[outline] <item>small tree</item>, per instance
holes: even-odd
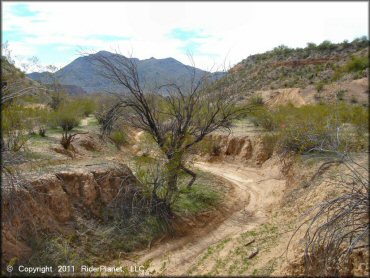
[[[57,74],[58,69],[56,66],[50,65],[46,67],[47,69],[47,80],[45,80],[45,83],[47,83],[52,92],[50,93],[51,97],[51,99],[49,103],[49,106],[54,110],[58,109],[58,108],[65,100],[66,96],[62,86],[58,78],[56,72]]]
[[[157,195],[159,187],[155,185],[153,191],[154,206],[158,207],[160,203],[164,205],[163,209],[168,212],[171,204],[178,189],[178,174],[183,171],[192,177],[187,187],[191,187],[196,178],[196,174],[185,165],[185,154],[196,144],[200,142],[210,133],[216,130],[230,127],[233,120],[239,117],[241,110],[236,108],[237,95],[235,89],[231,86],[227,87],[223,84],[234,84],[224,80],[232,78],[232,73],[225,76],[223,81],[219,82],[210,89],[211,77],[209,73],[198,76],[192,60],[193,67],[187,67],[190,77],[188,81],[182,80],[183,84],[176,82],[169,82],[165,84],[160,84],[152,91],[144,90],[145,86],[140,77],[135,60],[123,56],[118,53],[110,55],[99,53],[87,56],[99,71],[100,75],[114,83],[120,85],[122,89],[117,95],[116,102],[106,114],[107,118],[103,121],[103,129],[110,130],[113,123],[118,119],[125,119],[131,126],[149,133],[152,137],[167,160],[164,172],[166,193],[163,201]]]
[[[95,112],[97,108],[97,104],[96,103],[93,99],[85,97],[84,97],[82,98],[81,98],[77,101],[79,104],[81,108],[82,112],[85,117],[87,117],[91,114]]]
[[[72,133],[72,130],[79,125],[81,118],[81,113],[76,106],[71,103],[64,103],[55,111],[54,115],[55,123],[62,128],[63,132],[62,137],[60,142],[62,146],[66,149],[68,149],[76,135],[80,134],[82,133]]]

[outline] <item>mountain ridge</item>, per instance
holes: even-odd
[[[128,58],[136,63],[141,81],[142,85],[152,89],[158,84],[162,84],[175,81],[180,81],[186,84],[186,81],[190,80],[190,74],[188,73],[195,71],[196,78],[199,78],[205,74],[211,74],[211,77],[215,79],[221,78],[226,73],[220,72],[210,73],[206,71],[184,64],[171,57],[160,59],[152,58],[141,60],[137,58]],[[120,55],[103,50],[96,53],[85,56],[79,57],[53,74],[61,85],[71,85],[80,87],[88,93],[103,92],[108,91],[117,92],[123,89],[119,84],[112,84],[112,82],[99,75],[99,71],[96,65],[92,64],[90,59],[90,55]],[[44,84],[48,84],[52,83],[49,72],[34,72],[26,75],[34,80]]]

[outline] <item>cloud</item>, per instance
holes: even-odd
[[[189,64],[187,52],[192,52],[197,66],[206,69],[223,62],[225,58],[232,66],[252,54],[264,52],[282,44],[292,47],[303,47],[308,42],[320,43],[324,40],[339,42],[368,34],[368,2],[362,2],[228,2],[103,2],[30,2],[20,3],[4,2],[2,11],[3,25],[3,41],[7,39],[14,53],[20,56],[37,55],[44,64],[57,63],[66,65],[74,59],[79,48],[109,51],[119,47],[124,55],[133,50],[133,55],[141,59],[172,57],[184,63]]]
[[[2,32],[2,41],[21,42],[22,42],[27,38],[34,38],[37,36],[35,35],[26,33],[21,30],[17,29],[19,30],[11,30]]]
[[[130,37],[120,36],[112,35],[101,34],[99,35],[90,35],[87,37],[103,41],[115,41],[128,40],[132,38]]]
[[[169,34],[170,37],[181,40],[182,41],[186,41],[191,39],[202,38],[207,38],[211,36],[207,35],[203,35],[202,36],[201,31],[195,30],[184,30],[180,28],[174,28]]]

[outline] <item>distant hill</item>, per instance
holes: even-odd
[[[19,97],[25,95],[37,95],[42,98],[47,99],[48,97],[45,86],[42,85],[31,78],[27,77],[25,73],[15,66],[13,61],[9,62],[7,58],[1,55],[1,73],[2,97],[6,97],[12,95],[16,95]]]
[[[369,40],[366,38],[360,38],[353,41],[334,44],[328,41],[325,41],[318,45],[308,42],[307,47],[294,49],[284,46],[279,46],[270,51],[264,53],[252,55],[243,60],[232,68],[229,72],[234,74],[233,83],[229,86],[235,86],[245,95],[251,94],[255,91],[262,90],[273,90],[281,88],[299,88],[303,89],[309,86],[317,88],[318,92],[325,85],[334,82],[348,81],[364,78],[368,76],[369,53]]]
[[[55,76],[62,85],[70,85],[79,86],[89,93],[98,92],[111,91],[115,92],[121,90],[122,88],[101,76],[100,77],[98,67],[91,62],[91,55],[78,58],[55,73]],[[158,59],[153,58],[142,60],[135,58],[131,58],[137,65],[141,82],[149,90],[159,84],[163,84],[169,82],[178,81],[186,83],[190,78],[190,72],[194,69],[190,66],[185,65],[178,61],[172,58]],[[48,72],[38,73],[34,73],[28,74],[29,77],[44,84],[51,83]],[[208,72],[195,68],[197,78]],[[223,76],[223,72],[213,73],[213,78],[217,79]],[[105,51],[99,51],[97,55],[115,55],[106,51]]]
[[[70,95],[75,96],[82,96],[87,94],[87,93],[84,89],[79,86],[73,85],[58,85],[59,88],[57,89],[60,91],[62,91]],[[45,86],[48,88],[50,88],[52,91],[54,88],[54,86],[46,84]]]

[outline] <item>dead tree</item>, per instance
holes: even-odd
[[[167,159],[166,176],[167,200],[171,200],[173,194],[177,191],[178,175],[180,171],[184,171],[192,177],[187,186],[191,187],[196,178],[196,173],[187,168],[184,157],[191,147],[203,140],[205,136],[216,130],[224,128],[229,129],[233,120],[239,117],[242,111],[236,108],[237,95],[235,90],[230,86],[224,86],[223,84],[232,84],[232,82],[219,82],[218,86],[214,86],[210,90],[211,73],[206,73],[199,77],[192,61],[193,67],[186,67],[189,71],[189,81],[182,84],[175,82],[157,85],[154,91],[145,90],[135,60],[126,57],[118,53],[110,54],[100,52],[88,56],[93,64],[98,70],[99,74],[122,88],[120,92],[116,94],[117,102],[109,113],[110,117],[109,121],[123,117],[131,126],[144,131],[151,135]],[[225,79],[233,77],[230,73]]]

